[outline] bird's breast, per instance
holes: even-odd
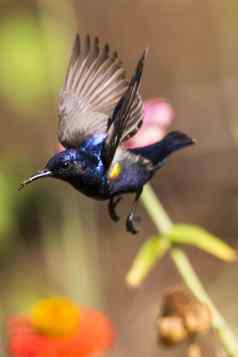
[[[104,136],[95,135],[95,137],[91,137],[84,142],[78,150],[78,154],[79,166],[83,167],[83,170],[79,170],[78,174],[71,178],[70,183],[78,190],[88,196],[98,199],[102,200],[108,198],[108,180],[106,176],[105,169],[102,159],[101,160],[102,147]]]

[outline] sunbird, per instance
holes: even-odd
[[[126,79],[125,71],[119,58],[117,52],[113,52],[107,44],[102,46],[97,37],[93,38],[87,36],[83,39],[77,34],[74,43],[63,87],[60,92],[58,110],[58,139],[65,149],[51,157],[45,168],[27,179],[20,185],[19,189],[32,182],[47,177],[58,179],[68,182],[77,190],[88,196],[98,200],[107,200],[110,217],[114,221],[120,220],[115,209],[124,194],[131,193],[135,194],[132,206],[126,220],[127,231],[134,234],[138,232],[135,225],[138,219],[135,214],[137,203],[145,184],[150,181],[156,171],[162,167],[170,154],[177,150],[193,144],[194,140],[182,132],[176,131],[170,132],[161,140],[155,143],[144,147],[125,149],[122,144],[137,133],[142,124],[144,113],[140,87],[142,74],[148,50],[144,50],[138,62],[130,81]]]

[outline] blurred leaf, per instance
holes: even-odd
[[[49,33],[43,33],[39,20],[35,17],[21,13],[20,15],[8,17],[1,22],[0,43],[0,68],[1,76],[0,89],[9,103],[14,109],[23,113],[25,117],[38,112],[40,107],[52,92],[56,84],[55,77],[62,81],[62,73],[64,62],[61,58],[66,54],[64,37],[61,29],[55,26],[49,26]],[[53,81],[51,74],[53,63],[60,62],[60,64],[54,66]]]
[[[142,247],[139,252],[135,259],[131,268],[127,275],[126,280],[128,284],[135,287],[139,285],[149,272],[155,264],[157,260],[158,260],[165,254],[169,247],[169,241],[165,240],[163,236],[156,236],[147,241]]]
[[[70,53],[73,40],[72,34],[68,28],[64,28],[61,23],[55,22],[51,17],[46,15],[41,15],[41,27],[42,31],[41,35],[44,46],[45,54],[45,62],[47,65],[47,87],[50,79],[50,88],[53,92],[53,95],[56,95],[56,100],[58,100],[58,93],[63,83],[68,60],[68,57]]]
[[[36,21],[33,17],[27,16],[19,17],[8,17],[2,24],[0,36],[0,47],[1,55],[0,59],[1,81],[1,90],[3,91],[9,102],[13,104],[17,109],[32,108],[36,105],[38,100],[42,97],[45,91],[46,82],[46,73],[44,61],[44,55],[41,44],[39,28],[38,29]]]
[[[173,226],[173,227],[168,236],[170,240],[175,243],[182,244],[186,244],[195,246],[213,255],[222,260],[229,261],[234,261],[237,257],[236,252],[227,244],[201,227],[195,225],[177,224]]]
[[[12,193],[12,189],[11,184],[6,176],[2,173],[0,173],[0,239],[2,240],[12,229],[14,225],[13,222],[14,221],[13,214]]]

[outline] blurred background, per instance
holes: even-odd
[[[162,294],[167,288],[182,283],[169,257],[164,258],[139,289],[133,290],[126,287],[125,276],[139,247],[155,230],[146,213],[140,205],[138,212],[142,217],[139,235],[135,237],[125,232],[124,218],[116,225],[109,219],[105,203],[87,199],[62,182],[43,180],[20,192],[16,191],[17,186],[23,179],[44,166],[49,157],[57,150],[56,126],[58,91],[63,82],[65,70],[75,33],[96,35],[117,50],[130,74],[142,50],[149,45],[150,51],[143,81],[143,93],[145,99],[159,96],[166,99],[174,108],[176,115],[171,128],[184,131],[197,139],[197,146],[176,154],[154,179],[152,183],[173,221],[200,224],[237,248],[238,222],[238,169],[237,164],[238,122],[238,46],[237,42],[238,22],[238,1],[146,0],[116,1],[70,0],[57,2],[49,0],[2,1],[0,7],[0,110],[1,120],[0,143],[0,309],[3,321],[6,316],[27,311],[37,299],[53,294],[70,296],[81,304],[94,306],[104,310],[114,323],[118,335],[112,356],[169,356],[172,351],[158,351],[155,328],[155,322]],[[236,264],[227,265],[195,249],[189,249],[188,253],[208,291],[234,329],[238,334],[238,289],[234,283],[238,277]],[[123,199],[119,212],[128,212],[132,197]],[[182,351],[173,351],[174,355],[184,355]],[[209,339],[209,346],[215,343]]]

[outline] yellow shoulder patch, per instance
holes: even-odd
[[[114,180],[114,179],[118,178],[122,171],[122,165],[118,162],[116,162],[110,170],[108,176],[109,179]]]

